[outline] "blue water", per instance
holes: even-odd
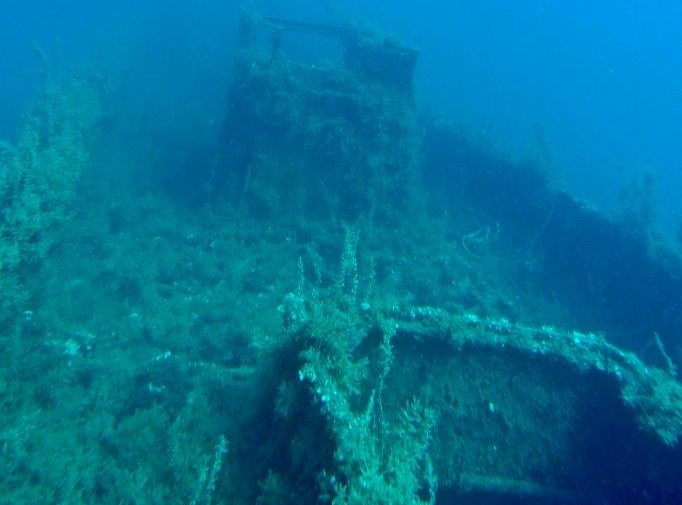
[[[394,2],[370,1],[329,2],[341,19],[359,19],[375,24],[422,51],[417,78],[420,102],[432,112],[489,138],[495,145],[517,157],[536,152],[535,127],[541,128],[551,148],[557,182],[598,208],[616,213],[618,191],[644,170],[655,173],[661,230],[673,234],[682,214],[679,173],[682,130],[682,41],[679,36],[682,8],[677,2],[551,2],[535,0],[523,2]],[[88,2],[4,1],[0,7],[3,28],[0,32],[0,96],[4,113],[0,119],[0,136],[11,136],[32,81],[29,73],[38,66],[30,46],[35,42],[66,62],[117,52],[124,54],[131,72],[151,86],[162,80],[168,92],[184,96],[195,85],[206,90],[195,102],[220,91],[218,79],[226,75],[238,2],[199,1],[190,6],[182,2],[164,2],[163,8],[151,1]],[[280,2],[259,2],[267,12],[307,19],[330,19],[329,10],[312,1]],[[184,114],[205,114],[199,102]]]

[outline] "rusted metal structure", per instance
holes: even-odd
[[[648,498],[670,504],[681,497],[682,388],[673,371],[652,367],[593,333],[524,325],[506,320],[421,306],[371,307],[348,295],[321,301],[318,293],[300,292],[282,305],[285,329],[280,357],[268,367],[263,407],[257,413],[262,430],[247,452],[269,456],[247,463],[254,473],[268,477],[260,496],[288,496],[286,503],[437,503],[645,503]],[[214,176],[214,190],[234,203],[238,210],[262,219],[289,219],[294,223],[314,221],[319,228],[340,220],[369,223],[367,229],[404,225],[403,217],[421,203],[415,193],[435,163],[461,163],[467,203],[488,213],[501,212],[500,220],[525,219],[515,213],[514,198],[528,198],[529,220],[540,223],[537,247],[550,253],[564,240],[580,240],[580,223],[615,230],[563,194],[552,193],[541,179],[517,172],[533,184],[509,185],[520,193],[501,195],[490,160],[477,165],[449,131],[421,146],[411,85],[419,53],[382,36],[350,28],[269,18],[245,17],[221,155]],[[332,65],[301,65],[281,54],[282,39],[291,31],[339,40],[343,61]],[[264,51],[254,49],[259,31],[270,35]],[[501,177],[515,177],[514,166]],[[555,254],[548,262],[550,270],[558,260]]]

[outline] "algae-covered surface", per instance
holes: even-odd
[[[465,138],[450,127],[423,119],[410,81],[418,53],[374,32],[334,30],[344,57],[326,65],[303,64],[270,46],[264,53],[245,36],[237,51],[222,135],[198,173],[165,174],[154,145],[136,142],[134,155],[106,124],[116,113],[114,86],[94,70],[46,74],[43,88],[30,103],[15,141],[2,145],[0,237],[0,503],[194,504],[609,503],[678,503],[682,493],[682,391],[675,359],[667,351],[677,325],[664,317],[675,303],[660,296],[681,293],[678,253],[657,248],[550,187],[540,164],[516,162]],[[638,349],[622,332],[635,304],[655,331]],[[610,295],[616,282],[624,283],[630,306]],[[245,19],[243,30],[262,30],[263,19]],[[627,269],[612,258],[615,249],[624,252]],[[302,28],[269,19],[280,30]],[[169,177],[188,188],[169,190]],[[307,24],[306,30],[331,30]]]

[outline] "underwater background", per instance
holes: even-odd
[[[677,378],[682,356],[682,64],[682,6],[672,2],[470,2],[292,1],[103,2],[28,0],[0,4],[0,503],[244,504],[665,503],[682,503],[682,385]]]
[[[382,1],[350,2],[331,4],[340,17],[359,18],[379,25],[407,44],[420,48],[422,53],[417,75],[417,90],[422,107],[487,138],[499,148],[519,156],[537,152],[538,128],[551,146],[558,179],[578,196],[609,212],[617,212],[618,191],[643,171],[655,173],[660,223],[667,232],[676,232],[679,219],[679,170],[682,103],[682,70],[679,64],[682,46],[677,33],[682,7],[673,2],[573,2],[569,5],[532,0],[516,5],[499,2],[423,3],[393,2],[389,9]],[[96,52],[108,55],[124,52],[129,72],[147,81],[145,88],[154,87],[161,79],[168,93],[183,93],[183,86],[201,85],[187,80],[197,80],[215,94],[223,90],[236,31],[239,3],[204,0],[193,6],[169,1],[160,10],[155,2],[55,2],[32,0],[25,2],[3,2],[2,60],[3,108],[0,130],[5,137],[11,135],[32,80],[26,76],[36,66],[31,47],[36,41],[50,51],[59,51],[64,63],[83,60]],[[330,20],[330,11],[324,2],[301,1],[289,2],[256,2],[274,15],[283,14],[302,19]],[[203,111],[198,108],[186,113],[196,119]]]

